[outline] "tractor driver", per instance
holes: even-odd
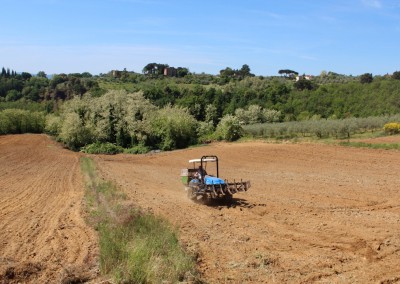
[[[197,173],[198,178],[201,180],[207,175],[207,173],[203,168],[202,166],[199,166]]]

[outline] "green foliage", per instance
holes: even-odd
[[[400,71],[395,71],[394,73],[393,71],[392,78],[396,80],[400,80]]]
[[[44,129],[45,125],[45,116],[43,112],[32,112],[24,110],[16,109],[7,109],[0,112],[0,134],[10,134],[33,133],[42,133]]]
[[[60,140],[66,144],[70,149],[77,150],[81,147],[91,143],[95,141],[95,136],[94,129],[90,125],[86,124],[84,120],[80,117],[78,113],[70,112],[72,113],[67,113],[63,116],[61,129],[59,135]]]
[[[125,148],[124,153],[131,154],[144,154],[150,152],[151,148],[142,144],[140,144],[135,146],[134,146],[128,149],[126,149]]]
[[[225,114],[235,114],[236,109],[249,110],[250,106],[256,105],[265,110],[275,110],[281,113],[280,118],[295,119],[302,118],[301,112],[308,112],[310,118],[316,115],[322,118],[328,118],[334,116],[338,118],[375,116],[392,114],[400,112],[400,105],[398,101],[400,86],[400,80],[394,80],[399,76],[397,71],[391,76],[377,76],[367,73],[357,77],[323,71],[320,76],[315,76],[311,81],[302,77],[298,82],[280,77],[257,77],[250,73],[250,67],[245,64],[238,71],[227,67],[220,76],[214,76],[207,74],[187,74],[183,77],[166,77],[161,74],[166,64],[151,63],[145,70],[150,76],[124,70],[112,72],[99,76],[93,76],[88,73],[56,74],[49,80],[43,71],[37,77],[25,72],[19,74],[15,71],[3,68],[0,77],[0,109],[3,103],[17,103],[22,100],[26,103],[30,101],[39,102],[48,102],[42,107],[49,111],[58,111],[59,102],[72,99],[76,96],[81,97],[84,93],[89,92],[95,97],[101,97],[106,94],[106,89],[114,89],[127,90],[130,94],[142,91],[145,97],[158,107],[163,107],[167,105],[185,107],[199,121],[208,121],[213,120],[214,127]],[[133,144],[125,133],[120,133],[117,144]],[[285,75],[295,74],[294,70],[282,69],[279,73]],[[185,67],[178,70],[186,73]]]
[[[211,104],[216,111],[213,121],[215,126],[222,117],[227,114],[235,114],[236,109],[248,110],[249,105],[257,105],[266,110],[274,110],[280,113],[278,122],[285,117],[294,121],[301,112],[307,111],[310,119],[315,115],[325,119],[334,116],[338,118],[355,117],[364,117],[394,114],[400,112],[400,104],[398,100],[400,93],[400,80],[394,80],[387,77],[377,77],[369,84],[360,83],[359,77],[342,75],[332,72],[326,72],[310,80],[304,79],[305,84],[311,84],[311,91],[308,87],[297,89],[294,82],[281,77],[250,77],[225,79],[221,77],[204,74],[192,74],[182,78],[151,79],[142,75],[143,79],[134,79],[136,83],[130,83],[108,79],[100,79],[101,88],[123,88],[133,92],[142,90],[145,97],[158,107],[163,107],[169,104],[188,108],[190,112],[198,121],[209,121],[210,117],[207,110]]]
[[[21,99],[36,102],[40,102],[48,100],[63,100],[70,99],[75,96],[81,96],[88,91],[93,91],[100,95],[101,91],[96,80],[87,72],[81,74],[77,73],[67,75],[65,74],[58,74],[53,76],[51,80],[48,79],[45,71],[40,71],[35,77],[25,71],[18,75],[15,71],[10,72],[2,69],[5,71],[0,74],[0,100],[12,102]]]
[[[281,121],[281,111],[279,111],[272,109],[264,109],[263,114],[263,120],[264,122],[268,122],[272,123],[273,122],[277,122]]]
[[[110,224],[101,226],[99,231],[100,235],[100,265],[103,272],[108,273],[113,273],[118,282],[143,283],[161,283],[167,279],[175,283],[184,279],[185,273],[193,269],[191,258],[186,256],[182,249],[180,248],[176,234],[165,220],[161,219],[149,214],[131,212],[131,221],[125,224],[115,226]]]
[[[34,102],[30,101],[26,101],[25,99],[23,99],[16,101],[0,102],[0,112],[1,110],[10,109],[18,109],[27,110],[33,112],[42,112],[46,111],[47,105],[48,104]]]
[[[58,136],[61,131],[62,124],[61,117],[53,114],[50,114],[46,116],[46,118],[45,131],[49,134],[54,136]]]
[[[199,122],[199,125],[197,129],[198,141],[200,143],[204,143],[209,142],[214,139],[214,134],[215,128],[212,122],[211,121],[209,122]]]
[[[400,144],[398,143],[374,143],[356,142],[340,142],[339,145],[344,146],[354,147],[359,148],[381,149],[388,150],[399,150],[400,148]]]
[[[246,77],[252,77],[255,75],[250,72],[250,67],[246,64],[244,64],[241,69],[238,70],[228,67],[222,70],[220,70],[220,76],[225,79],[233,78],[242,79]]]
[[[162,76],[164,73],[164,69],[169,67],[169,65],[168,64],[150,63],[144,67],[142,71],[145,75],[157,76]]]
[[[240,123],[240,124],[244,125],[260,123],[267,122],[276,122],[280,121],[281,113],[282,112],[271,109],[263,109],[261,106],[257,105],[251,105],[246,109],[239,108],[235,110],[235,116],[239,119]]]
[[[242,128],[240,124],[240,122],[238,118],[232,115],[225,115],[221,120],[217,127],[215,136],[216,135],[217,139],[229,141],[234,141],[239,139],[242,135]]]
[[[263,108],[258,105],[251,105],[247,107],[247,112],[249,116],[249,123],[252,124],[262,122],[264,121],[263,112]]]
[[[315,87],[312,81],[308,79],[307,80],[304,76],[300,76],[302,77],[297,81],[294,83],[294,87],[298,90],[302,91],[303,90],[313,90]]]
[[[294,77],[298,75],[298,72],[288,69],[282,69],[278,71],[278,74],[282,75],[283,73],[286,76],[294,78],[292,77]]]
[[[153,145],[157,145],[160,150],[168,150],[184,148],[197,142],[197,131],[196,131],[198,123],[194,117],[190,115],[187,109],[176,107],[167,106],[155,112],[150,120],[151,129],[150,134]]]
[[[21,93],[14,89],[13,90],[9,90],[7,93],[6,97],[5,98],[6,101],[16,101],[22,97]]]
[[[109,142],[104,143],[98,142],[94,142],[96,143],[89,144],[81,148],[81,151],[88,154],[116,154],[124,152],[124,149],[120,146],[118,146]]]
[[[391,116],[387,116],[363,118],[331,119],[310,120],[298,121],[293,121],[281,123],[273,123],[257,124],[244,126],[244,133],[253,137],[276,138],[310,137],[314,136],[320,138],[334,137],[339,139],[348,138],[357,133],[363,133],[369,131],[378,131],[382,129],[383,125],[389,121],[392,121],[400,118],[400,115],[395,115]]]
[[[81,158],[81,168],[87,179],[85,197],[87,208],[91,217],[89,221],[99,231],[100,256],[100,270],[103,275],[111,275],[116,283],[162,283],[166,281],[170,283],[177,283],[186,280],[186,275],[196,275],[195,262],[192,256],[188,255],[179,244],[177,234],[174,229],[166,220],[149,213],[145,213],[126,204],[124,195],[114,183],[100,180],[97,176],[94,162],[87,158]]]
[[[364,73],[366,74],[362,74],[360,77],[360,81],[363,85],[364,84],[372,83],[373,79],[373,77],[371,73]]]
[[[217,125],[218,119],[218,111],[215,105],[210,104],[206,106],[205,113],[205,122],[209,122],[213,124],[211,125]]]
[[[119,146],[127,147],[146,142],[150,126],[147,117],[156,109],[139,93],[128,94],[122,90],[120,91],[110,91],[103,96],[94,98],[89,96],[85,96],[81,98],[77,97],[66,102],[63,106],[61,117],[62,125],[59,138],[71,148],[76,149],[85,145],[96,141],[113,143]]]
[[[47,74],[43,71],[39,71],[37,74],[37,77],[47,78]]]
[[[392,76],[377,76],[367,73],[360,76],[349,76],[325,71],[309,80],[302,77],[298,82],[281,77],[257,77],[250,73],[250,67],[246,64],[237,70],[227,68],[218,76],[186,73],[184,77],[165,77],[160,72],[167,64],[155,64],[148,65],[148,75],[125,71],[117,71],[95,77],[88,73],[58,74],[49,79],[45,76],[33,76],[26,72],[20,73],[4,68],[0,75],[0,109],[17,108],[58,113],[60,119],[49,118],[45,131],[56,135],[71,147],[76,148],[95,142],[109,142],[127,148],[133,148],[140,144],[150,148],[174,149],[195,143],[196,137],[201,141],[208,141],[213,139],[210,131],[220,122],[221,118],[227,115],[235,115],[242,125],[258,123],[303,120],[307,121],[370,117],[393,115],[400,112],[400,80],[396,79],[399,72],[394,72]],[[181,142],[174,142],[180,135],[150,118],[157,108],[163,108],[167,106],[186,109],[200,124],[190,142],[186,138]],[[337,132],[327,134],[318,123],[308,132],[318,136],[331,135],[346,137],[352,133],[353,125],[341,126],[336,123],[330,122]],[[268,129],[273,132],[291,136],[293,126],[286,126],[276,130]],[[291,76],[295,74],[293,70],[282,69],[279,74]],[[361,82],[363,77],[371,79],[368,84]],[[74,117],[71,113],[76,113],[79,117]],[[73,122],[77,129],[73,131]],[[310,127],[301,126],[303,130]]]

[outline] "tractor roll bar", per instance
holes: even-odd
[[[206,159],[211,159],[215,160],[216,164],[216,169],[217,173],[216,174],[218,179],[219,177],[219,172],[218,161],[218,157],[214,155],[205,155],[207,156],[202,156],[201,159],[201,166],[204,170],[203,163],[204,163]]]

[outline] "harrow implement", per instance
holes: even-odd
[[[181,172],[181,178],[188,196],[191,199],[214,199],[223,198],[228,199],[232,198],[232,195],[241,192],[247,191],[251,186],[250,181],[242,181],[244,180],[230,182],[219,178],[219,168],[217,156],[204,156],[200,159],[194,159],[189,161],[193,166],[192,168],[182,169]],[[206,171],[207,165],[210,162],[215,164],[216,175],[208,175]]]

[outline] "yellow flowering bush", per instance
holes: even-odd
[[[384,125],[384,131],[389,134],[392,135],[392,134],[396,134],[400,133],[400,123],[394,122],[390,122],[392,123],[388,123]]]

